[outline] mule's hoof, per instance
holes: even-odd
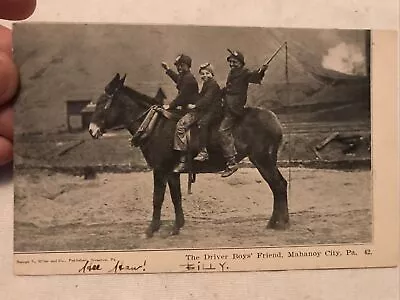
[[[148,232],[145,232],[140,235],[140,239],[144,240],[152,237],[153,235],[150,236],[146,233]]]
[[[150,226],[145,232],[144,234],[146,238],[152,238],[154,236],[154,232]]]
[[[180,231],[180,227],[179,229],[178,227],[174,226],[171,231],[170,234],[172,236],[179,235]]]
[[[152,238],[154,236],[154,232],[158,231],[160,228],[160,224],[150,224],[148,228],[146,229],[145,234],[147,238]]]
[[[281,230],[285,230],[289,228],[290,226],[289,222],[285,221],[282,221],[270,220],[267,225],[267,229]]]

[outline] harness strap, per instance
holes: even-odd
[[[153,105],[145,111],[138,116],[132,123],[136,122],[145,117],[138,129],[135,133],[132,138],[132,144],[137,147],[141,144],[144,139],[151,135],[152,131],[154,128],[160,114],[167,119],[175,120],[179,120],[180,116],[171,112],[167,111],[158,105]]]
[[[158,112],[162,114],[165,118],[178,121],[180,118],[179,114],[173,113],[164,109],[160,106],[154,106],[154,109]]]
[[[149,108],[137,117],[132,123],[137,121],[146,116],[152,108],[151,106],[150,108]]]
[[[142,134],[148,127],[152,119],[152,118],[156,112],[156,111],[150,108],[146,114],[145,115],[144,114],[145,118],[139,127],[137,131],[134,136]]]

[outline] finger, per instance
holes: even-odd
[[[14,64],[9,56],[3,52],[0,52],[0,106],[7,102],[11,101],[11,100],[15,93],[17,89],[18,83],[18,75],[17,70]]]
[[[12,35],[11,30],[3,26],[0,26],[0,52],[4,52],[5,53],[11,57],[12,53]]]
[[[11,106],[9,106],[5,108],[0,108],[0,136],[4,137],[11,141],[13,140],[13,110]]]
[[[0,0],[0,18],[2,19],[13,20],[22,20],[27,18],[34,12],[36,5],[36,0]]]
[[[4,138],[0,136],[0,165],[4,165],[12,160],[13,154],[13,146],[11,142],[5,138]]]

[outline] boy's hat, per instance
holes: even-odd
[[[200,65],[199,69],[199,73],[202,71],[200,70],[205,70],[209,71],[213,76],[214,74],[214,70],[213,66],[209,63],[205,63],[201,65]]]
[[[179,55],[176,59],[174,63],[175,65],[184,64],[189,65],[187,66],[191,67],[192,59],[188,56],[184,54],[180,54],[182,55]]]
[[[227,58],[227,60],[228,62],[230,58],[234,58],[241,62],[244,66],[245,64],[244,56],[241,52],[237,51],[233,51],[229,49],[227,49],[230,54]]]

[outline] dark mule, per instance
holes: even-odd
[[[273,212],[267,228],[285,229],[289,223],[287,196],[287,182],[281,174],[277,167],[277,154],[282,138],[282,128],[276,116],[271,111],[252,108],[247,108],[243,118],[234,130],[235,144],[238,151],[238,161],[247,156],[259,171],[262,176],[267,182],[273,193],[274,199]],[[168,184],[175,210],[175,221],[172,234],[178,234],[180,229],[184,224],[184,217],[181,198],[180,175],[171,172],[178,158],[172,147],[173,143],[176,120],[161,117],[156,124],[152,133],[140,147],[143,154],[148,164],[153,170],[154,185],[153,198],[153,214],[151,223],[145,233],[150,238],[160,227],[160,217],[166,186]],[[124,85],[125,75],[122,79],[118,73],[106,87],[104,93],[98,99],[89,129],[89,131],[93,138],[99,138],[105,130],[117,126],[124,126],[132,135],[136,133],[148,109],[154,105],[161,105],[161,99],[146,96]],[[218,123],[211,127],[210,156],[210,161],[194,165],[194,173],[215,172],[224,168],[224,159],[218,145]]]

